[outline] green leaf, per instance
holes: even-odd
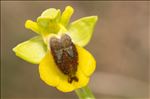
[[[60,22],[62,25],[67,26],[74,11],[74,10],[71,6],[67,6],[62,14]]]
[[[17,56],[31,63],[35,64],[39,64],[41,60],[45,55],[47,51],[47,48],[43,41],[41,36],[37,36],[29,40],[19,44],[14,48],[13,49],[13,50],[16,54]]]
[[[85,46],[90,40],[93,33],[94,27],[97,21],[98,17],[96,16],[92,16],[88,17],[84,17],[78,20],[71,23],[68,30],[69,31],[68,35],[70,35],[74,43],[79,45],[80,46]]]
[[[44,27],[48,27],[49,25],[49,23],[55,23],[59,21],[60,17],[60,9],[56,10],[58,9],[52,8],[50,8],[46,10],[41,14],[41,16],[37,18],[37,22],[40,26]]]

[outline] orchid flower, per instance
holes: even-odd
[[[85,88],[86,92],[88,90],[87,94],[88,92],[93,98],[92,94],[89,89],[86,89],[89,82],[90,78],[94,71],[96,67],[96,62],[92,54],[85,49],[83,47],[87,45],[90,40],[92,36],[93,31],[98,18],[97,16],[93,16],[85,17],[79,19],[71,23],[69,23],[74,10],[71,6],[67,6],[61,15],[61,13],[60,9],[51,8],[47,9],[39,16],[35,22],[31,20],[27,20],[25,23],[25,27],[28,29],[32,30],[33,32],[37,33],[38,36],[32,38],[26,41],[19,44],[15,47],[13,49],[16,55],[24,60],[34,64],[39,64],[39,73],[40,77],[44,82],[50,86],[56,87],[59,90],[63,92],[70,92],[74,90],[75,90],[79,97],[83,99],[84,94],[80,94],[80,89]]]

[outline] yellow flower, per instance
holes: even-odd
[[[94,72],[96,65],[95,59],[93,57],[88,51],[81,47],[77,45],[75,45],[76,49],[77,49],[78,57],[78,63],[77,67],[76,76],[78,79],[78,81],[74,81],[71,83],[68,82],[68,75],[65,75],[58,67],[55,62],[53,57],[51,53],[51,51],[50,50],[42,60],[40,63],[39,68],[40,76],[43,81],[49,85],[53,86],[60,90],[64,92],[69,92],[78,88],[79,88],[83,87],[87,85],[89,81],[89,79],[92,73]]]
[[[55,87],[59,90],[63,92],[69,92],[87,85],[90,79],[90,77],[94,71],[96,67],[96,62],[94,58],[88,51],[83,48],[90,40],[92,35],[93,29],[97,20],[97,16],[84,17],[70,24],[68,24],[71,16],[73,13],[73,8],[69,6],[67,6],[65,10],[61,16],[59,8],[58,10],[57,10],[53,8],[47,9],[47,10],[43,12],[41,16],[37,18],[37,22],[32,22],[34,21],[28,20],[26,22],[25,27],[39,34],[39,36],[35,37],[16,46],[13,50],[16,54],[16,55],[25,60],[31,63],[38,64],[39,64],[39,71],[41,79],[46,83],[51,86]],[[56,39],[57,42],[52,41],[52,38]],[[67,38],[64,37],[66,36]]]

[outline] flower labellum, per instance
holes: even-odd
[[[64,73],[66,75],[68,75],[68,82],[71,83],[72,83],[73,80],[77,82],[78,80],[79,79],[75,76],[76,74],[78,62],[78,54],[75,46],[71,40],[71,38],[66,34],[64,35],[59,39],[55,37],[52,37],[50,40],[50,44],[51,52],[54,58],[54,60],[56,64],[63,74]]]

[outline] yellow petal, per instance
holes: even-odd
[[[49,85],[53,86],[57,86],[58,85],[60,80],[58,79],[60,79],[59,75],[60,77],[62,75],[58,69],[57,70],[57,66],[56,66],[54,61],[52,55],[48,52],[42,61],[40,62],[39,69],[40,76],[43,81]]]
[[[71,85],[69,82],[68,84],[68,79],[65,79],[61,78],[59,85],[58,84],[57,89],[63,92],[70,92],[74,90],[75,88],[75,87],[72,82]]]
[[[25,27],[28,29],[30,29],[36,33],[40,34],[40,30],[38,24],[37,23],[32,21],[33,20],[27,20],[25,23]]]
[[[62,14],[60,22],[62,25],[67,26],[74,11],[74,10],[71,6],[67,6]]]
[[[76,89],[79,88],[83,87],[87,85],[89,81],[89,77],[85,76],[81,70],[80,69],[80,65],[77,67],[79,67],[76,73],[76,75],[79,80],[76,84],[76,82],[74,82],[74,85]]]
[[[93,56],[86,50],[81,47],[77,46],[76,47],[78,51],[79,59],[79,67],[78,65],[79,70],[81,70],[86,76],[90,76],[94,71],[96,67],[96,62]]]
[[[77,82],[73,81],[72,83],[68,83],[68,79],[66,77],[65,79],[61,78],[60,77],[60,82],[58,86],[57,85],[57,89],[63,92],[70,92],[78,88],[79,88],[83,87],[87,85],[89,81],[89,77],[85,76],[82,72],[83,71],[79,70],[76,72],[76,77],[77,77],[79,81]]]

